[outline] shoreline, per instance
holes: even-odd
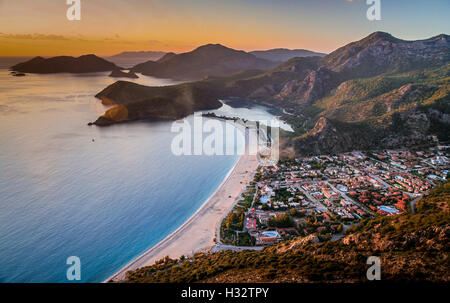
[[[229,211],[248,183],[252,178],[259,162],[256,155],[245,154],[240,157],[211,196],[201,205],[199,209],[178,228],[162,240],[121,268],[112,275],[103,281],[105,283],[110,281],[119,282],[124,280],[128,271],[135,270],[142,267],[152,265],[156,261],[168,256],[172,258],[178,258],[183,255],[190,256],[198,252],[208,250],[216,245],[215,241],[217,232],[217,227],[224,215]]]

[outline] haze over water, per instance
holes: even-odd
[[[106,73],[83,75],[60,74],[50,75],[28,75],[24,77],[12,77],[6,69],[0,69],[0,212],[0,282],[66,282],[66,257],[77,256],[81,259],[82,282],[100,282],[172,232],[194,213],[217,188],[237,160],[239,156],[174,156],[170,149],[172,139],[176,134],[170,132],[171,122],[138,122],[102,128],[86,125],[107,110],[94,95],[117,79],[108,78]],[[171,81],[142,76],[134,82],[149,85],[169,85]]]

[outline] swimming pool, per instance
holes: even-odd
[[[396,209],[390,206],[379,206],[379,210],[380,209],[385,212],[391,213],[392,214],[396,214],[400,212]]]
[[[263,232],[262,234],[267,237],[277,237],[278,235],[278,233],[274,231],[270,231],[266,232]]]

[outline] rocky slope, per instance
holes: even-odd
[[[85,55],[78,57],[62,56],[49,58],[37,57],[25,62],[17,64],[11,67],[11,70],[19,72],[44,74],[55,73],[86,73],[95,72],[112,71],[120,68],[113,63],[91,54],[92,55]]]
[[[426,40],[414,41],[406,41],[395,38],[388,33],[376,32],[361,40],[347,45],[316,61],[315,65],[305,66],[305,60],[290,60],[276,69],[277,73],[269,72],[259,78],[267,79],[254,87],[255,91],[250,91],[248,95],[253,95],[267,83],[277,83],[277,87],[270,90],[265,89],[265,94],[257,94],[260,99],[272,99],[299,104],[311,104],[312,102],[328,95],[343,82],[351,79],[366,78],[387,73],[398,73],[423,68],[439,67],[450,62],[450,38],[446,35],[440,35]],[[279,75],[281,74],[286,75],[281,82]],[[256,79],[248,79],[253,83]]]
[[[179,54],[167,54],[157,61],[150,61],[137,65],[132,68],[132,72],[140,72],[146,75],[162,78],[166,78],[186,80],[200,80],[207,76],[222,76],[231,74],[242,70],[251,69],[269,69],[277,66],[274,62],[259,58],[243,51],[239,51],[217,44],[209,44],[200,47],[190,52]]]
[[[332,122],[328,119],[324,117],[321,117],[310,132],[294,139],[289,143],[294,145],[296,152],[302,155],[315,155],[322,154],[326,151],[327,154],[334,154],[347,151],[349,147],[359,146],[359,149],[369,149],[374,143],[373,136],[370,136],[370,129],[362,125],[355,125],[353,128],[338,122]]]
[[[351,43],[335,51],[323,58],[323,62],[327,68],[335,72],[341,73],[347,78],[351,78],[368,77],[387,72],[402,72],[423,67],[437,66],[450,61],[450,37],[444,34],[424,40],[412,41],[407,41],[396,38],[387,33],[381,32],[376,32],[359,41]]]

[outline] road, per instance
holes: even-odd
[[[410,201],[410,206],[412,215],[413,214],[415,214],[415,206],[417,202],[418,201],[423,197],[421,196],[420,196],[415,199]]]
[[[260,250],[264,249],[264,246],[242,246],[224,245],[216,245],[211,248],[211,252],[216,252],[226,250],[238,251],[251,250]]]

